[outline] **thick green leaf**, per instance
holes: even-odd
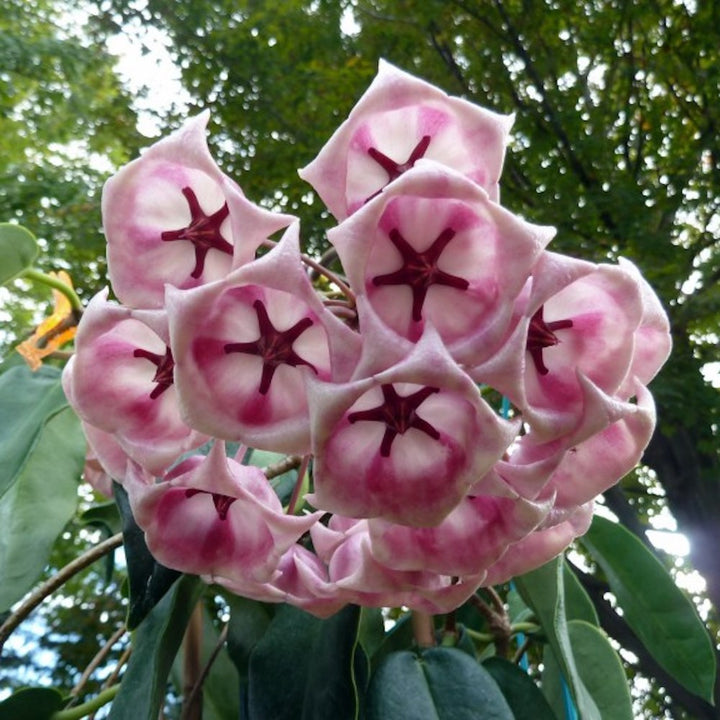
[[[112,704],[109,720],[157,720],[159,710],[166,694],[167,679],[174,659],[181,644],[188,621],[204,587],[198,578],[191,576],[184,576],[151,610],[133,636],[133,651],[118,694]]]
[[[516,719],[531,718],[535,720],[556,720],[555,715],[539,688],[528,675],[516,665],[502,658],[495,656],[484,661],[483,666],[491,675],[502,692]]]
[[[484,720],[514,720],[513,714],[497,684],[484,668],[463,651],[453,648],[436,647],[428,649],[419,654],[406,650],[392,653],[386,657],[373,675],[368,693],[368,720],[387,720],[391,718],[401,718],[405,720],[475,720],[481,716]]]
[[[563,565],[564,569],[563,580],[565,595],[565,612],[567,620],[583,620],[597,627],[600,625],[596,610],[591,599],[571,569],[567,561],[563,561]]]
[[[17,479],[33,448],[37,442],[44,425],[52,416],[68,405],[61,386],[59,369],[44,365],[34,373],[24,364],[9,369],[0,375],[0,498],[6,493]]]
[[[229,655],[237,670],[242,684],[246,685],[248,680],[250,655],[268,628],[272,619],[272,612],[268,606],[256,601],[237,596],[231,596],[227,599],[230,606],[230,617],[227,646]]]
[[[99,528],[109,536],[113,535],[122,530],[122,521],[117,504],[111,500],[88,508],[79,518],[81,523]]]
[[[374,608],[362,607],[361,612],[359,635],[359,641],[370,659],[383,643],[385,636],[384,621],[381,608]]]
[[[568,631],[578,671],[586,687],[600,709],[603,720],[633,720],[632,704],[626,676],[618,655],[612,647],[606,635],[598,628],[591,624],[581,620],[570,620],[568,624]]]
[[[563,672],[550,645],[545,645],[542,658],[543,666],[541,681],[542,693],[557,718],[562,720],[568,716],[565,704],[569,696],[569,690],[563,678]]]
[[[123,541],[128,568],[129,602],[127,625],[131,630],[136,628],[153,608],[163,597],[176,580],[180,577],[181,573],[157,562],[151,554],[146,545],[143,532],[134,520],[126,491],[119,483],[113,483],[114,495],[122,520]]]
[[[0,611],[6,610],[29,590],[43,571],[56,538],[74,515],[78,500],[78,485],[85,458],[85,439],[77,416],[68,408],[58,413],[45,424],[30,456],[12,487],[0,500],[0,578]]]
[[[0,703],[0,720],[49,720],[54,713],[62,709],[65,703],[62,696],[57,690],[49,688],[23,688]]]
[[[349,719],[354,720],[358,717],[360,705],[356,674],[364,675],[365,669],[357,653],[360,607],[349,605],[328,619],[322,620],[291,606],[280,607],[263,637],[256,645],[250,656],[247,707],[249,720],[314,720],[318,718]]]
[[[516,585],[524,600],[534,611],[537,618],[546,634],[550,645],[561,667],[563,675],[571,690],[579,713],[583,720],[600,720],[602,716],[599,708],[584,683],[577,667],[568,631],[567,622],[564,582],[564,559],[560,556],[541,567],[515,579]]]
[[[623,527],[596,515],[588,533],[580,540],[601,567],[623,613],[624,618],[659,664],[686,688],[709,702],[713,702],[713,691],[716,674],[715,656],[710,638],[692,603],[676,585],[666,570],[641,541]]]
[[[0,223],[0,285],[7,283],[32,265],[38,253],[38,247],[35,237],[25,228],[15,224],[5,223]]]
[[[375,651],[372,656],[372,667],[376,669],[389,654],[410,648],[415,644],[410,613],[405,613],[385,635],[382,643]]]

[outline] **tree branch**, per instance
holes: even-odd
[[[118,533],[91,549],[62,568],[54,575],[34,590],[0,627],[0,653],[7,638],[32,611],[36,607],[48,596],[66,582],[73,576],[122,544],[122,533]]]

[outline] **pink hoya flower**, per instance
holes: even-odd
[[[108,497],[113,496],[113,480],[123,484],[129,459],[127,454],[117,441],[114,435],[105,432],[81,420],[83,431],[87,441],[86,461],[83,472],[83,478],[98,492]]]
[[[319,518],[322,513],[300,516],[286,515],[276,494],[260,468],[242,465],[226,456],[224,444],[218,441],[212,447],[207,457],[194,455],[181,462],[156,484],[136,466],[130,467],[126,483],[134,518],[144,531],[148,548],[157,560],[171,568],[204,576],[211,582],[217,576],[264,583],[275,576],[281,557]]]
[[[467,495],[438,526],[420,528],[404,526],[379,519],[370,519],[368,523],[372,554],[379,561],[388,567],[399,570],[425,570],[445,575],[475,575],[486,571],[506,550],[509,545],[525,537],[541,523],[552,506],[552,498],[537,502],[524,499],[508,488],[506,497],[484,495]]]
[[[551,560],[565,550],[573,540],[586,533],[592,520],[593,506],[592,500],[557,519],[557,523],[542,526],[508,548],[507,552],[493,565],[489,569],[483,584],[487,586],[500,584],[508,581],[512,578],[538,568]]]
[[[450,97],[432,85],[410,75],[381,60],[376,78],[342,124],[314,160],[299,173],[301,177],[312,185],[333,215],[340,221],[354,212],[422,158],[428,158],[453,168],[483,188],[494,202],[498,199],[498,182],[503,162],[508,133],[514,117],[498,115],[461,99]]]
[[[174,381],[174,363],[172,353],[168,346],[167,321],[162,311],[135,311],[108,301],[105,289],[93,298],[85,311],[76,336],[76,352],[63,371],[63,383],[70,403],[85,422],[112,436],[127,455],[153,474],[161,474],[183,453],[204,443],[208,438],[188,426],[181,417]]]
[[[185,416],[192,426],[217,437],[240,441],[253,447],[288,453],[306,453],[310,446],[308,409],[305,386],[308,375],[328,381],[347,379],[356,364],[359,340],[356,334],[325,309],[302,268],[298,245],[298,227],[295,223],[285,234],[280,244],[264,257],[238,269],[224,280],[188,291],[168,290],[167,301],[172,349],[176,365],[176,379]]]
[[[319,523],[310,530],[313,543],[320,559],[326,563],[330,580],[337,592],[345,601],[374,607],[404,605],[411,608],[433,613],[448,612],[464,602],[473,593],[484,577],[484,573],[460,578],[424,570],[405,571],[392,569],[382,563],[373,555],[367,521],[333,516],[327,527]]]
[[[222,173],[209,153],[205,137],[209,113],[205,112],[186,123],[176,132],[154,144],[139,158],[125,166],[105,184],[102,201],[103,224],[108,244],[108,264],[110,280],[117,296],[123,303],[135,307],[162,307],[165,283],[182,288],[192,287],[224,277],[233,268],[252,260],[259,245],[276,231],[290,224],[292,217],[267,211],[247,201],[237,184]]]
[[[314,493],[307,498],[315,507],[350,517],[382,517],[394,522],[416,526],[435,526],[458,504],[472,484],[489,470],[506,449],[517,431],[517,424],[504,421],[483,401],[476,386],[449,356],[436,332],[430,327],[406,358],[375,374],[346,383],[328,383],[311,379],[310,388],[314,465]],[[375,348],[377,355],[393,356],[396,351],[391,344]]]
[[[357,294],[365,294],[377,315],[398,334],[413,341],[417,340],[428,322],[434,326],[456,360],[477,362],[492,350],[502,336],[510,319],[515,299],[520,293],[539,255],[554,234],[554,229],[527,223],[492,202],[480,187],[466,178],[435,163],[423,161],[352,216],[328,232],[328,239],[337,249],[351,285]]]
[[[328,618],[347,604],[348,600],[329,579],[326,565],[312,552],[301,545],[297,543],[287,550],[279,561],[276,574],[273,579],[265,583],[259,583],[235,578],[215,577],[214,582],[237,594],[264,602],[287,602],[305,610],[320,618]]]
[[[507,396],[519,409],[534,431],[547,440],[575,432],[583,419],[600,417],[613,395],[617,393],[631,370],[643,377],[653,377],[662,353],[637,351],[638,332],[643,325],[646,304],[636,275],[625,267],[592,264],[546,251],[533,271],[532,288],[519,322],[495,356],[472,370],[472,377],[479,382],[486,382]]]
[[[637,397],[637,403],[625,403],[626,412],[621,418],[567,451],[562,460],[549,478],[544,494],[554,494],[554,507],[558,509],[572,508],[585,504],[618,482],[638,464],[654,430],[656,418],[653,398],[647,388],[637,383],[632,394]]]

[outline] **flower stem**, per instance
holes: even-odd
[[[58,279],[33,268],[25,270],[22,274],[22,277],[48,286],[61,292],[69,301],[75,314],[82,314],[83,310],[83,306],[81,300],[72,287]]]
[[[51,720],[78,720],[97,710],[113,700],[120,688],[120,684],[116,684],[102,691],[94,698],[78,706],[59,711],[55,713],[51,716]]]
[[[202,670],[201,661],[203,626],[203,605],[200,600],[195,607],[186,630],[183,651],[183,690],[184,702],[181,716],[182,720],[200,720],[202,716],[202,693],[200,679]]]
[[[423,648],[434,647],[435,641],[433,618],[431,614],[413,609],[411,618],[413,633],[416,642],[419,647]]]
[[[302,459],[301,463],[298,469],[298,476],[288,505],[287,512],[288,515],[294,515],[296,511],[304,483],[305,474],[306,474],[310,458],[310,455],[305,455]]]

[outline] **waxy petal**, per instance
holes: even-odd
[[[618,390],[633,362],[637,332],[643,312],[640,288],[632,273],[622,268],[606,265],[595,266],[546,251],[533,272],[533,285],[524,315],[493,357],[471,369],[470,373],[477,382],[487,383],[509,398],[537,434],[546,441],[576,433],[580,425],[589,420],[596,408],[602,415],[603,407]]]
[[[584,534],[589,527],[592,519],[593,503],[590,502],[578,508],[568,517],[554,526],[536,530],[515,544],[510,546],[507,551],[494,565],[490,567],[483,583],[484,587],[507,582],[512,578],[535,569],[548,562],[566,549],[576,537]]]
[[[635,265],[625,258],[619,258],[619,266],[628,271],[636,280],[640,289],[643,309],[642,318],[635,334],[635,350],[630,368],[623,386],[617,393],[622,397],[629,397],[633,394],[635,379],[646,386],[655,376],[669,356],[672,346],[669,319],[657,295]]]
[[[537,527],[550,509],[553,500],[533,502],[517,496],[513,497],[467,496],[438,526],[429,528],[412,528],[375,519],[368,521],[373,555],[386,566],[399,570],[425,570],[448,575],[473,575],[486,571],[505,551],[508,545],[521,539]]]
[[[460,99],[450,97],[435,87],[394,67],[381,60],[376,78],[352,110],[348,118],[333,135],[313,162],[300,171],[300,176],[313,186],[329,209],[338,220],[346,218],[421,158],[431,159],[453,168],[481,186],[494,201],[498,198],[498,182],[503,162],[508,133],[513,121],[512,116],[501,116]]]
[[[591,500],[619,481],[638,464],[655,428],[656,415],[652,396],[644,386],[636,382],[637,404],[625,404],[626,411],[623,417],[570,449],[549,479],[547,489],[556,493],[555,506],[561,508],[568,508],[581,505]]]

